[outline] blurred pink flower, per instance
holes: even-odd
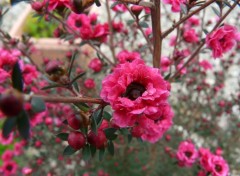
[[[88,67],[92,69],[92,70],[96,72],[100,72],[102,69],[102,64],[101,60],[97,59],[99,58],[95,58],[93,59],[92,59],[88,65]]]
[[[181,10],[181,9],[180,5],[185,3],[187,1],[185,0],[163,0],[163,2],[167,4],[171,4],[172,5],[172,9],[171,7],[172,12],[180,12]]]
[[[189,141],[184,141],[182,142],[181,142],[178,148],[178,150],[176,156],[178,160],[179,164],[179,166],[184,167],[191,167],[195,162],[198,157],[198,152],[193,143]]]
[[[203,60],[199,62],[199,66],[200,66],[205,70],[212,70],[213,66],[212,65],[209,61],[205,60]]]
[[[225,24],[211,33],[208,34],[206,38],[206,43],[208,47],[212,49],[212,55],[215,59],[216,58],[222,57],[223,53],[225,53],[231,50],[236,44],[240,39],[240,33],[238,33],[236,28],[234,26],[228,25]]]
[[[13,156],[14,156],[14,152],[11,150],[7,150],[9,149],[5,150],[1,157],[2,159],[2,161],[7,161],[12,160]]]
[[[84,83],[84,86],[87,88],[91,89],[95,88],[95,84],[94,79],[88,78],[90,79],[86,79]]]
[[[121,51],[116,55],[118,56],[116,56],[119,62],[120,63],[131,62],[136,59],[141,59],[141,57],[139,53],[137,52],[132,52],[125,50]]]
[[[183,37],[186,42],[191,43],[195,43],[199,41],[199,38],[195,30],[196,29],[188,29],[184,31]]]
[[[7,176],[15,175],[17,171],[18,166],[16,162],[14,161],[5,161],[2,166],[1,169],[4,174],[2,175]]]
[[[9,138],[4,138],[2,135],[2,130],[0,133],[0,144],[5,145],[11,144],[13,142],[14,136],[13,132],[10,133],[8,137]]]
[[[168,57],[164,56],[161,58],[161,64],[160,62],[161,66],[161,70],[164,72],[168,71],[171,64],[171,61]]]

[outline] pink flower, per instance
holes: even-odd
[[[229,167],[227,163],[223,158],[222,156],[213,155],[211,159],[211,170],[212,176],[227,176],[229,172]]]
[[[208,172],[210,172],[212,168],[211,162],[212,154],[209,150],[210,149],[201,148],[199,149],[200,163],[201,167]]]
[[[165,56],[164,55],[161,59],[161,70],[164,72],[168,71],[169,67],[171,64],[171,62],[169,58]]]
[[[199,41],[198,35],[197,35],[195,30],[193,29],[187,29],[189,30],[185,30],[183,36],[184,40],[189,43],[195,43]]]
[[[23,146],[25,145],[24,142],[16,142],[14,145],[14,155],[18,156],[23,153]]]
[[[13,132],[11,132],[8,137],[9,138],[5,138],[2,136],[2,132],[0,132],[0,144],[3,145],[7,145],[12,143],[14,138]]]
[[[126,50],[122,50],[124,51],[119,52],[117,56],[116,56],[118,60],[120,63],[131,62],[136,59],[141,59],[141,57],[139,53],[137,52],[130,52]]]
[[[6,80],[6,79],[10,78],[10,74],[1,68],[0,69],[0,84],[4,83]]]
[[[205,70],[212,70],[213,66],[212,65],[209,61],[205,60],[203,60],[199,62],[199,66],[200,66]]]
[[[92,38],[90,39],[96,40],[100,42],[106,42],[108,34],[109,34],[109,27],[107,23],[103,24],[98,24],[94,27],[93,34]]]
[[[95,58],[91,60],[88,66],[90,68],[94,71],[97,72],[101,71],[102,67],[102,62],[97,58]]]
[[[8,176],[15,175],[17,171],[18,166],[16,162],[14,161],[5,161],[2,166],[1,168],[2,172],[3,170],[4,176]]]
[[[102,85],[102,90],[100,95],[103,100],[109,103],[112,107],[114,111],[113,115],[113,119],[115,124],[120,127],[132,127],[136,125],[140,129],[142,128],[145,133],[139,134],[143,140],[147,140],[151,142],[156,142],[162,135],[167,129],[169,129],[172,123],[173,112],[172,111],[168,104],[167,99],[169,95],[169,91],[167,89],[167,84],[160,74],[158,69],[153,68],[146,66],[142,60],[137,59],[132,62],[128,62],[119,65],[114,69],[113,73],[109,75],[103,80]]]
[[[9,150],[5,150],[1,157],[3,161],[7,161],[12,160],[12,159],[14,155],[13,151]]]
[[[32,169],[28,167],[24,167],[22,170],[22,172],[24,175],[28,175],[32,173]]]
[[[27,85],[32,84],[35,79],[37,78],[39,73],[38,72],[36,69],[36,67],[32,65],[28,64],[27,64],[23,66],[22,72],[24,80],[24,83]]]
[[[171,7],[172,12],[180,12],[181,10],[181,9],[180,5],[185,3],[187,1],[185,0],[163,0],[163,2],[167,4],[171,4],[172,5],[172,9]]]
[[[146,36],[150,36],[152,33],[152,28],[150,27],[145,30],[145,34]]]
[[[87,40],[91,38],[93,34],[93,33],[91,25],[91,21],[89,17],[85,14],[79,14],[71,13],[68,17],[67,21],[67,25],[73,29],[74,31],[79,32],[81,38]],[[69,30],[70,33],[73,33],[73,31]]]
[[[90,79],[86,79],[84,83],[84,85],[86,88],[93,89],[95,87],[95,83],[93,79],[89,78]]]
[[[126,11],[127,11],[127,9],[124,4],[119,4],[115,5],[112,9],[113,11],[122,13]]]
[[[170,39],[169,45],[171,46],[175,46],[176,44],[176,36],[174,35],[175,36],[171,36]]]
[[[211,33],[208,34],[206,38],[206,43],[208,47],[212,49],[212,56],[215,58],[222,57],[223,53],[225,53],[231,50],[236,44],[236,42],[240,40],[240,33],[238,33],[236,28],[234,26],[228,25],[224,25],[222,26]]]
[[[182,167],[186,166],[184,167],[191,167],[198,157],[198,152],[195,147],[193,143],[189,141],[184,141],[182,142],[181,142],[178,148],[177,154],[176,155],[180,166]]]
[[[68,8],[70,7],[69,0],[44,0],[43,3],[45,6],[48,4],[48,10],[52,11],[53,10],[59,7],[68,7]]]
[[[198,172],[197,176],[207,176],[207,174],[203,171],[202,170]]]
[[[123,32],[124,28],[124,24],[120,21],[121,22],[117,22],[113,21],[112,24],[113,30],[116,32],[120,32],[118,33]]]
[[[185,75],[187,73],[187,70],[186,67],[182,68],[184,64],[181,62],[180,64],[177,65],[177,70],[180,70],[180,73],[181,75]],[[181,68],[182,68],[182,69]],[[181,69],[181,70],[180,70]]]

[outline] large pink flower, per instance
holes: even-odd
[[[173,113],[167,101],[169,94],[167,83],[160,74],[158,69],[153,68],[146,66],[142,60],[137,59],[132,62],[127,62],[118,66],[114,69],[113,73],[109,75],[104,79],[102,83],[102,87],[101,96],[104,101],[109,102],[112,107],[114,111],[113,118],[115,124],[120,127],[135,127],[143,130],[144,132],[139,135],[143,140],[147,140],[151,142],[156,142],[162,135],[172,125],[172,121]]]
[[[198,152],[193,143],[188,141],[184,141],[182,142],[181,142],[178,148],[177,155],[176,155],[179,162],[179,164],[180,166],[191,167],[198,157]]]
[[[206,43],[208,47],[212,49],[212,54],[214,58],[221,57],[222,57],[223,53],[225,53],[231,50],[236,44],[236,42],[240,40],[240,33],[238,33],[236,28],[234,26],[228,25],[223,25],[223,26],[208,34],[206,38]]]
[[[5,161],[2,166],[1,168],[1,172],[2,171],[4,176],[8,176],[15,175],[17,171],[18,166],[16,162],[14,161]]]
[[[183,37],[186,42],[191,43],[195,43],[199,41],[199,38],[195,30],[196,29],[188,29],[184,31]]]
[[[48,10],[52,11],[53,10],[59,7],[62,8],[62,7],[66,7],[70,8],[70,6],[69,1],[71,0],[44,0],[43,3],[45,6],[48,4]]]

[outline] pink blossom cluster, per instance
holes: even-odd
[[[182,141],[179,145],[176,155],[177,160],[178,158],[178,163],[180,167],[190,167],[195,163],[198,161],[199,166],[200,164],[201,169],[198,174],[200,176],[207,176],[207,174],[211,174],[213,176],[228,176],[229,172],[229,167],[227,163],[221,155],[222,154],[222,150],[218,148],[216,151],[216,154],[211,153],[209,150],[210,149],[200,148],[198,151],[191,141],[187,140],[188,141]]]
[[[237,41],[240,41],[240,33],[238,32],[236,27],[229,25],[225,24],[207,35],[206,38],[206,43],[209,48],[211,48],[212,52],[212,56],[215,58],[219,58],[223,56],[223,54],[229,51],[236,45]]]
[[[76,37],[80,37],[79,36],[84,40],[93,40],[101,42],[105,42],[109,33],[109,27],[107,23],[102,24],[98,23],[97,22],[97,15],[95,14],[91,14],[87,16],[86,14],[79,14],[71,13],[68,17],[66,22],[69,27],[70,27],[69,32],[70,33],[74,34]]]
[[[114,111],[113,116],[113,123],[117,126],[121,128],[125,128],[127,127],[132,128],[132,134],[134,137],[138,137],[143,140],[148,141],[153,143],[158,141],[166,131],[170,128],[172,124],[173,112],[167,100],[170,93],[169,90],[169,83],[164,80],[160,74],[158,69],[146,66],[143,60],[136,59],[131,62],[127,62],[119,65],[114,69],[112,73],[105,78],[102,82],[102,89],[100,95],[102,99],[110,104]]]
[[[23,148],[25,144],[26,143],[22,141],[20,142],[16,142],[14,145],[14,146],[13,150],[8,150],[10,149],[5,150],[3,154],[1,156],[1,161],[3,162],[0,168],[0,175],[9,176],[18,174],[17,173],[17,171],[19,167],[17,163],[14,161],[14,157],[21,155],[23,152]],[[28,173],[31,173],[32,169],[28,168],[31,171]],[[23,173],[24,175],[24,172]]]

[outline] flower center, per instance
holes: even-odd
[[[145,90],[146,90],[144,86],[141,84],[134,82],[132,82],[132,83],[128,85],[126,91],[123,95],[123,97],[126,97],[130,99],[131,100],[135,100],[142,95]]]
[[[217,172],[221,172],[222,170],[222,169],[221,165],[218,165],[218,163],[215,167],[215,168]]]
[[[192,155],[192,152],[188,151],[186,151],[185,154],[189,159]]]
[[[7,165],[6,169],[9,171],[11,171],[13,167],[11,166],[13,165]]]
[[[76,28],[77,27],[81,27],[82,25],[82,24],[81,20],[76,20],[75,23]]]

